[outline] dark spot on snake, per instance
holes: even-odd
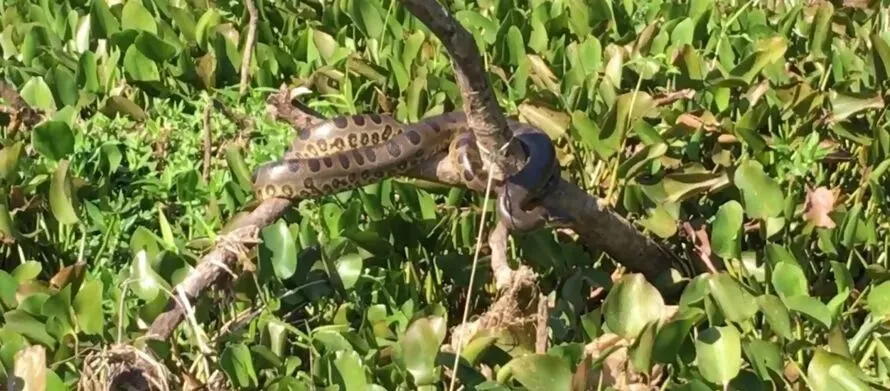
[[[364,158],[359,151],[355,150],[351,150],[352,154],[354,159],[358,165],[363,165],[364,163]]]
[[[405,133],[405,134],[409,141],[414,145],[419,145],[421,141],[421,137],[419,133],[415,130],[411,130]]]
[[[294,196],[294,189],[289,185],[282,185],[281,187],[281,191],[284,196],[288,198],[290,198]]]
[[[358,147],[358,135],[357,135],[353,133],[348,135],[348,143],[351,149],[352,147],[353,149]]]
[[[424,158],[424,151],[422,150],[417,150],[419,151],[415,152],[414,158],[419,160]]]
[[[380,134],[378,133],[374,133],[372,134],[371,135],[371,143],[375,145],[380,143]]]
[[[304,186],[306,189],[310,189],[314,188],[314,180],[311,178],[305,178],[304,181]]]
[[[306,140],[310,138],[311,136],[311,131],[310,131],[307,129],[301,129],[298,134],[298,135],[301,140]]]
[[[366,146],[369,144],[370,140],[370,138],[368,134],[366,133],[362,133],[361,136],[361,140],[360,142],[362,146]]]
[[[314,173],[320,171],[321,167],[321,165],[319,159],[309,159],[308,162],[310,171]]]
[[[309,155],[314,155],[312,156],[318,155],[316,147],[314,144],[309,144],[308,146],[307,144],[306,150],[308,151]]]
[[[332,146],[339,151],[341,151],[346,148],[345,147],[345,142],[342,138],[338,137],[333,141]]]
[[[357,174],[354,173],[350,173],[348,176],[348,181],[351,183],[355,183],[357,179]]]
[[[317,144],[319,149],[322,153],[327,152],[328,148],[328,145],[326,140],[322,139],[320,140],[319,140]]]
[[[326,184],[322,185],[322,190],[327,193],[329,193],[333,191],[332,186],[329,184]]]
[[[324,165],[329,168],[331,168],[333,165],[333,160],[331,157],[327,156],[323,158]]]
[[[368,170],[364,170],[362,171],[361,171],[360,175],[362,179],[362,180],[366,180],[370,177],[370,173]]]
[[[382,136],[383,140],[389,140],[393,133],[393,130],[391,126],[390,125],[386,125],[382,133]]]
[[[467,169],[466,168],[463,172],[463,176],[465,181],[467,182],[471,182],[474,178],[473,172],[471,170]]]
[[[333,119],[334,123],[337,127],[342,128],[346,127],[348,124],[348,120],[345,116],[341,116]]]
[[[462,137],[458,139],[457,143],[457,147],[462,148],[471,146],[471,141],[469,137]]]
[[[348,169],[351,165],[348,156],[341,154],[338,157],[340,164],[344,169]]]
[[[307,190],[300,190],[300,197],[302,198],[306,198],[310,197],[311,193]]]
[[[371,114],[367,117],[375,124],[379,124],[378,125],[382,123],[382,119],[380,115],[376,114]]]
[[[274,185],[270,184],[268,185],[266,185],[264,189],[267,196],[274,196],[275,192],[275,188]]]
[[[402,162],[397,165],[397,169],[401,171],[407,168],[407,162]]]
[[[360,126],[364,126],[365,124],[365,116],[361,115],[356,115],[354,116],[353,117],[353,121],[356,125]]]
[[[432,121],[429,125],[434,131],[435,133],[439,133],[442,130],[438,122],[436,121]]]
[[[400,146],[397,144],[399,143],[391,142],[387,144],[387,149],[390,155],[394,157],[396,157],[400,156],[402,152]]]
[[[366,150],[366,156],[368,161],[371,162],[375,162],[376,160],[376,152],[374,149],[370,148]]]
[[[294,172],[298,172],[300,168],[300,164],[298,160],[294,159],[288,159],[286,162],[286,166],[289,171]]]

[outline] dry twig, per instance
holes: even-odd
[[[209,181],[211,163],[212,137],[211,119],[212,109],[212,102],[206,105],[203,111],[203,136],[204,134],[203,143],[203,165],[202,176],[205,183]]]
[[[245,40],[245,46],[242,52],[244,56],[242,59],[239,91],[239,95],[242,96],[246,93],[249,86],[249,77],[250,65],[256,41],[256,34],[258,19],[257,10],[253,0],[246,0],[245,3],[249,16],[247,34]]]

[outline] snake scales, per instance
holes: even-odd
[[[452,112],[426,118],[413,124],[402,124],[390,116],[374,114],[348,115],[336,117],[309,128],[300,130],[292,146],[291,156],[261,165],[253,174],[254,190],[258,200],[276,197],[291,199],[305,199],[357,188],[393,176],[399,176],[428,159],[447,149],[455,166],[463,169],[463,181],[469,187],[484,188],[486,177],[475,174],[482,171],[480,157],[466,115],[460,112]],[[541,206],[528,207],[534,200],[548,190],[559,176],[560,169],[553,145],[548,136],[532,126],[515,121],[508,121],[509,126],[526,151],[528,160],[521,170],[508,178],[498,199],[498,208],[501,219],[511,231],[525,231],[541,225],[547,220],[547,211]]]

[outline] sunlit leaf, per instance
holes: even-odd
[[[440,346],[444,340],[446,331],[445,319],[437,316],[431,316],[414,320],[408,327],[399,342],[406,361],[406,366],[418,386],[432,384],[438,377],[435,372],[435,362]]]
[[[780,216],[784,207],[784,194],[776,180],[766,174],[759,162],[752,160],[744,160],[735,171],[734,182],[742,194],[746,214],[750,217],[756,219],[763,219]]]

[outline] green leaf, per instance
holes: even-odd
[[[192,42],[196,42],[196,21],[191,11],[189,10],[173,6],[168,8],[176,25],[182,33],[186,41]]]
[[[772,283],[780,297],[787,297],[799,295],[808,296],[807,279],[802,268],[797,263],[784,261],[778,263],[774,269],[772,277]]]
[[[827,306],[816,298],[798,295],[798,296],[785,297],[783,300],[785,304],[790,310],[804,315],[809,318],[818,322],[827,329],[832,326],[832,320],[831,313]]]
[[[508,49],[509,59],[511,65],[517,66],[526,59],[525,43],[523,39],[522,34],[518,27],[514,25],[509,27],[506,36],[506,41]]]
[[[62,105],[60,106],[74,106],[78,103],[79,95],[77,87],[75,75],[68,68],[58,65],[52,69],[52,82],[54,93],[54,99]]]
[[[83,283],[75,298],[73,303],[74,309],[77,319],[77,323],[81,331],[89,335],[102,335],[105,325],[102,308],[103,286],[102,281],[98,280],[91,280]]]
[[[127,50],[124,56],[123,63],[124,69],[129,77],[133,80],[138,81],[151,82],[160,80],[160,76],[158,68],[154,61],[141,52],[138,46],[132,44]]]
[[[749,319],[755,315],[758,309],[753,296],[749,293],[731,276],[725,272],[720,273],[712,276],[708,280],[710,292],[712,296],[726,318],[734,322],[742,322]]]
[[[129,29],[146,31],[157,35],[157,25],[154,16],[146,9],[145,9],[140,0],[130,0],[125,3],[121,12],[121,26],[124,30]]]
[[[614,285],[607,296],[603,305],[606,324],[611,331],[627,339],[635,339],[647,324],[661,319],[664,309],[664,300],[655,287],[648,282],[642,274],[636,273],[625,275]]]
[[[786,38],[779,36],[771,36],[755,43],[755,50],[734,68],[729,72],[733,77],[737,77],[750,85],[754,79],[765,67],[783,59],[788,46]]]
[[[281,279],[285,279],[289,278],[295,273],[297,266],[297,253],[298,251],[296,243],[292,235],[285,220],[280,220],[275,223],[266,227],[262,231],[263,249],[269,253],[269,260],[277,277]]]
[[[756,298],[757,303],[767,322],[773,331],[784,338],[789,339],[793,339],[791,318],[785,305],[780,298],[770,294],[765,294]]]
[[[890,314],[890,281],[886,281],[872,288],[867,297],[866,305],[874,318],[883,318]]]
[[[736,201],[732,200],[723,204],[717,211],[711,234],[711,245],[713,252],[722,258],[727,259],[736,259],[740,258],[741,246],[742,225],[744,220],[744,211],[741,205]]]
[[[518,381],[524,388],[531,391],[572,390],[572,374],[566,363],[562,358],[551,355],[541,354],[529,354],[512,360],[497,373],[497,382],[504,383],[511,377]]]
[[[206,47],[212,30],[220,21],[221,17],[218,11],[214,8],[208,8],[198,20],[195,31],[196,42],[202,47]]]
[[[736,170],[734,176],[734,182],[741,192],[746,214],[750,217],[756,219],[765,219],[779,216],[784,208],[784,195],[778,183],[764,172],[762,165],[756,161],[748,159],[743,161]]]
[[[446,323],[444,318],[437,316],[429,316],[416,319],[409,325],[399,342],[405,362],[406,369],[410,372],[416,386],[431,385],[439,379],[435,369],[435,360],[446,334]]]
[[[134,41],[134,45],[138,48],[140,53],[144,54],[148,58],[159,63],[165,62],[173,58],[177,55],[177,48],[163,40],[153,33],[145,31],[141,31]]]
[[[98,78],[98,69],[97,60],[95,54],[89,51],[85,51],[81,55],[78,60],[76,76],[76,82],[78,86],[89,92],[97,93],[101,91],[101,87]]]
[[[728,383],[737,376],[741,368],[742,359],[741,354],[741,336],[734,326],[729,325],[721,327],[713,327],[700,332],[695,342],[696,357],[700,374],[707,380],[713,383],[724,385]]]
[[[4,146],[0,151],[0,177],[9,182],[14,176],[18,174],[18,169],[22,152],[24,148],[23,141],[18,141],[13,144]]]
[[[2,304],[4,308],[8,309],[15,308],[18,304],[16,296],[16,292],[18,288],[19,283],[14,277],[4,270],[0,270],[0,304]]]
[[[21,89],[21,96],[30,107],[47,112],[52,112],[56,110],[57,106],[50,88],[42,76],[32,76]]]
[[[90,15],[91,19],[90,23],[92,30],[92,35],[98,38],[107,39],[112,35],[120,31],[120,23],[111,12],[105,0],[91,0]]]
[[[68,170],[69,162],[63,159],[58,165],[53,175],[50,187],[49,201],[51,210],[56,219],[63,224],[70,225],[79,222],[79,218],[76,212],[74,196],[70,193],[72,192],[70,181],[68,177]]]
[[[878,85],[884,85],[890,78],[890,44],[877,33],[870,34],[870,38],[872,47],[872,55],[875,68],[875,73]]]
[[[56,340],[48,334],[46,330],[46,325],[33,317],[26,312],[21,310],[12,310],[3,314],[3,318],[5,322],[4,329],[16,332],[35,342],[40,343],[54,350]]]
[[[761,379],[770,379],[774,374],[781,375],[784,373],[784,364],[781,350],[775,343],[762,340],[752,340],[744,344],[744,350],[753,368]]]
[[[357,390],[368,390],[368,384],[361,358],[355,351],[339,351],[335,353],[334,364],[340,376],[340,382],[337,383],[346,391]]]
[[[679,313],[659,330],[653,348],[653,357],[657,362],[664,363],[671,363],[675,361],[682,345],[692,335],[688,332],[705,317],[705,312],[698,308],[692,307],[683,310]]]
[[[829,2],[824,2],[819,5],[811,27],[811,32],[809,42],[810,53],[817,58],[823,57],[826,52],[830,51],[832,30],[832,16],[834,13],[834,6]]]
[[[15,268],[12,272],[12,274],[19,283],[27,282],[32,280],[39,276],[40,272],[42,271],[42,267],[40,263],[36,261],[26,261]]]
[[[33,148],[42,155],[52,160],[58,161],[63,159],[74,152],[75,140],[74,135],[68,124],[62,121],[46,121],[37,126],[32,133],[32,138],[31,143]]]
[[[363,268],[363,261],[361,256],[357,253],[351,253],[342,255],[336,262],[336,266],[337,272],[346,290],[351,290],[355,285],[361,275]]]
[[[864,96],[860,94],[855,95],[843,93],[835,91],[831,91],[830,95],[831,113],[830,121],[835,122],[840,122],[859,112],[869,110],[879,110],[885,107],[884,99],[880,95]]]
[[[873,389],[864,382],[865,375],[856,363],[840,355],[826,351],[817,347],[813,356],[807,369],[807,377],[809,385],[815,391],[864,391]]]
[[[236,343],[226,346],[219,358],[220,365],[231,381],[239,388],[244,388],[255,387],[258,383],[257,377],[250,352],[246,345],[239,343]]]
[[[131,287],[136,294],[142,299],[149,302],[154,301],[162,287],[169,289],[165,281],[152,269],[148,254],[144,249],[140,249],[136,254],[130,268],[130,274],[132,278]]]

